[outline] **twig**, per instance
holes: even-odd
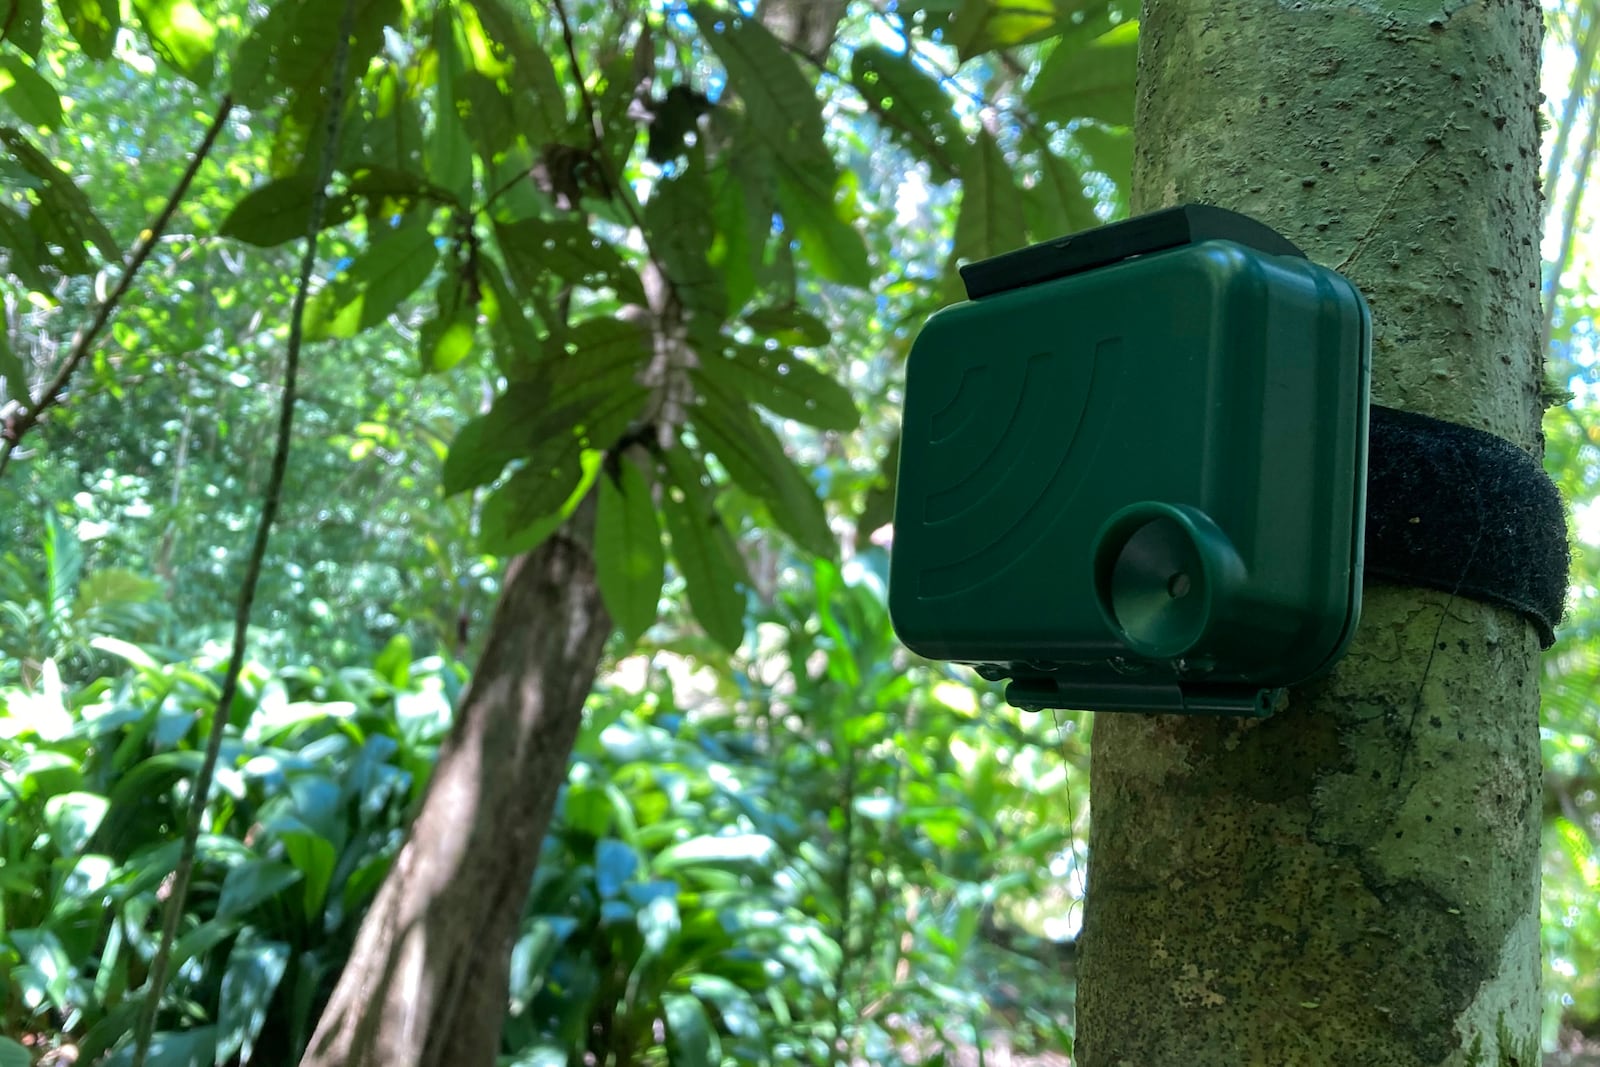
[[[114,290],[99,304],[88,326],[75,337],[71,348],[54,376],[35,402],[25,398],[19,410],[0,430],[0,477],[4,474],[15,447],[49,409],[60,403],[65,388],[131,285],[133,279],[162,236],[202,164],[213,148],[234,106],[233,96],[225,93],[220,102],[216,114],[173,192],[157,217],[142,234]]]
[[[600,148],[604,138],[604,130],[601,117],[588,90],[578,58],[573,30],[563,0],[549,0],[559,19],[564,44],[585,112],[589,119],[596,149]]]
[[[268,481],[235,614],[231,657],[212,718],[203,762],[193,784],[185,834],[166,911],[162,937],[151,967],[147,992],[137,1025],[132,1067],[144,1067],[169,970],[172,949],[181,922],[198,849],[198,839],[230,711],[242,670],[252,609],[271,532],[281,500],[291,443],[296,383],[308,293],[327,202],[327,188],[334,168],[341,131],[350,40],[354,29],[355,0],[346,0],[334,57],[327,134],[309,214],[307,234],[292,308],[276,441]]]

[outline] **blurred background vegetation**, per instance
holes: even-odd
[[[655,623],[608,653],[526,908],[503,1037],[507,1064],[638,1064],[1067,1062],[1087,829],[1088,715],[1018,713],[969,673],[914,659],[895,643],[884,604],[900,363],[921,319],[957,295],[951,265],[1126,213],[1134,10],[1102,1],[1061,14],[1049,0],[852,2],[823,41],[783,19],[807,7],[772,2],[767,23],[809,81],[837,172],[835,209],[757,254],[740,331],[747,344],[803,349],[805,362],[848,388],[862,417],[850,433],[765,417],[824,505],[832,553],[775,533],[804,523],[734,472],[719,496],[743,560],[746,615],[729,643],[689,602],[683,573],[669,564]],[[237,209],[250,191],[291,174],[308,127],[271,93],[229,116],[190,193],[58,408],[20,444],[0,487],[0,1064],[121,1062],[152,954],[193,773],[218,694],[237,583],[267,473],[294,278],[293,224],[274,242]],[[486,628],[501,568],[479,530],[486,492],[442,494],[441,464],[464,423],[487,410],[503,379],[501,321],[473,318],[460,352],[439,341],[451,256],[478,245],[437,220],[439,263],[306,349],[287,498],[266,565],[243,687],[235,700],[154,1064],[294,1063],[399,843]],[[0,1],[0,309],[0,418],[43,388],[183,169],[257,26],[298,4]],[[1549,411],[1547,464],[1575,509],[1573,604],[1544,680],[1546,1043],[1552,1057],[1600,1036],[1600,562],[1600,379],[1596,366],[1593,198],[1584,199],[1600,132],[1597,2],[1561,0],[1547,14],[1549,356],[1570,401]],[[683,177],[681,158],[716,138],[725,64],[683,6],[573,1],[571,48],[546,6],[505,3],[552,77],[559,119],[521,113],[528,101],[491,84],[462,115],[485,180],[492,160],[548,207],[562,186],[519,123],[582,121],[589,91],[627,132],[619,166],[639,191]],[[363,145],[439,134],[431,4],[396,4],[358,95]],[[710,193],[671,220],[646,219],[653,237],[715,244],[750,224]],[[317,267],[328,316],[365,248],[358,227],[332,228]],[[608,102],[605,73],[577,86],[648,51],[656,95]],[[615,315],[621,297],[570,284],[545,294],[595,316]],[[628,263],[647,251],[602,218],[594,231]],[[418,100],[385,81],[398,69],[414,79]]]

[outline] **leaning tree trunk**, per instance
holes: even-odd
[[[507,1005],[509,957],[540,850],[610,626],[598,589],[589,546],[593,505],[586,505],[566,531],[509,564],[486,644],[409,835],[361,928],[353,951],[301,1064],[305,1067],[482,1067],[496,1062]]]
[[[1535,1065],[1539,1012],[1537,635],[1513,613],[1437,593],[1368,586],[1355,645],[1331,678],[1293,691],[1289,710],[1264,721],[1099,715],[1093,737],[1091,865],[1080,964],[1079,1062],[1085,1065]],[[1244,211],[1280,229],[1317,261],[1343,269],[1365,292],[1374,314],[1374,401],[1493,431],[1534,452],[1541,446],[1537,91],[1541,11],[1531,0],[1415,2],[1306,0],[1146,0],[1141,27],[1134,211],[1198,200]]]

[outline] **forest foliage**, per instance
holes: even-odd
[[[503,1041],[506,1063],[714,1063],[925,1062],[959,1046],[1070,1049],[1072,949],[1083,885],[1089,717],[1021,714],[965,673],[910,657],[892,638],[883,598],[900,366],[921,319],[961,293],[953,267],[1126,212],[1137,26],[1122,0],[931,0],[883,5],[354,0],[345,110],[306,325],[288,489],[267,559],[242,688],[214,724],[233,601],[269,469],[297,262],[316,190],[343,2],[0,0],[0,411],[9,441],[0,504],[0,1065],[72,1052],[80,1063],[127,1063],[193,778],[210,728],[227,731],[151,1063],[288,1063],[297,1058],[406,828],[488,622],[502,559],[540,543],[592,492],[600,588],[616,626],[520,928]],[[1596,566],[1586,545],[1575,560],[1575,605],[1548,669],[1545,706],[1547,1027],[1600,1028],[1600,764],[1595,753]],[[1600,473],[1593,390],[1593,298],[1570,240],[1553,260],[1551,357],[1577,396],[1548,419],[1549,465],[1582,517]],[[1578,229],[1597,109],[1555,100],[1553,121],[1572,136],[1551,229]],[[1583,56],[1594,19],[1583,6],[1551,11],[1552,47]],[[97,337],[79,340],[139,254],[147,255]],[[194,158],[196,176],[164,225],[154,226]]]

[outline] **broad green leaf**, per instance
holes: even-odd
[[[281,830],[276,836],[284,844],[285,853],[296,871],[304,877],[302,900],[304,915],[308,920],[314,920],[321,915],[337,861],[335,846],[327,837],[308,826]]]
[[[309,175],[296,175],[272,181],[249,192],[236,204],[218,231],[221,236],[231,237],[259,247],[272,247],[308,235],[311,209],[317,180]],[[335,227],[353,216],[355,204],[351,198],[342,194],[329,198],[324,211],[324,226]]]
[[[0,99],[23,121],[38,127],[58,128],[62,119],[62,109],[59,93],[22,55],[0,54]]]
[[[441,475],[443,491],[447,496],[494,482],[507,463],[526,454],[532,443],[527,432],[530,420],[529,413],[545,405],[547,394],[541,387],[513,383],[488,412],[467,420],[461,427],[446,456]]]
[[[662,1001],[665,1016],[667,1057],[671,1067],[715,1067],[723,1061],[720,1043],[699,999],[691,994],[663,994]]]
[[[348,338],[383,321],[431,275],[438,257],[435,240],[425,219],[417,219],[372,243],[341,274],[330,282],[313,298],[306,312],[306,339]]]
[[[257,1040],[265,1023],[270,1002],[286,971],[291,948],[285,942],[256,940],[247,929],[231,949],[221,983],[216,1063],[249,1063]]]
[[[43,0],[0,0],[0,26],[6,27],[5,41],[30,57],[36,56],[42,46],[43,36]]]
[[[82,851],[98,829],[108,810],[108,800],[103,796],[85,792],[69,792],[51,797],[46,805],[46,822],[50,829],[51,843],[62,857],[70,857]]]
[[[519,299],[512,291],[499,264],[490,256],[481,256],[478,262],[479,277],[482,284],[483,310],[495,339],[500,369],[511,381],[521,380],[531,375],[541,355],[542,345],[539,335],[525,315]]]
[[[423,374],[447,372],[463,361],[473,351],[477,333],[477,307],[473,300],[474,291],[465,282],[462,276],[466,265],[454,260],[447,260],[444,275],[436,287],[433,313],[419,328],[420,369]]]
[[[906,53],[896,53],[874,44],[857,49],[851,60],[851,82],[890,135],[928,164],[934,181],[942,182],[958,176],[967,150],[967,140],[947,94],[939,83],[921,70]]]
[[[770,338],[786,347],[819,347],[828,343],[831,337],[831,330],[822,320],[794,305],[756,308],[744,315],[744,323],[761,336]]]
[[[451,191],[463,202],[470,199],[473,175],[471,143],[461,113],[470,107],[462,81],[465,75],[452,7],[446,3],[436,6],[431,44],[437,57],[437,76],[434,99],[434,122],[427,160],[428,174],[435,183]]]
[[[214,50],[217,28],[192,0],[131,0],[154,51],[188,79],[203,88],[209,85],[214,71]]]
[[[1067,160],[1051,153],[1041,153],[1034,184],[1022,192],[1022,198],[1028,231],[1033,241],[1045,241],[1098,226],[1093,202],[1085,192],[1082,181],[1075,167]]]
[[[981,131],[964,176],[961,205],[954,232],[952,255],[956,259],[979,260],[1017,249],[1026,243],[1022,198],[1015,184],[1012,171],[995,139],[986,131]]]
[[[835,206],[834,191],[818,172],[804,173],[780,160],[778,171],[778,199],[786,229],[799,241],[801,253],[824,279],[863,289],[869,286],[873,275],[864,239],[855,227],[841,217]]]
[[[778,436],[753,414],[745,397],[716,388],[701,388],[701,403],[692,410],[692,421],[701,444],[716,456],[735,483],[766,503],[775,522],[805,550],[819,556],[832,557],[838,547],[830,529],[823,504],[812,485],[788,457]]]
[[[615,464],[615,480],[609,474],[598,479],[598,509],[594,545],[598,581],[607,609],[621,631],[625,645],[630,647],[656,621],[664,573],[664,551],[656,507],[649,482],[635,463],[623,455]]]
[[[217,1028],[213,1024],[176,1032],[161,1032],[153,1035],[145,1067],[211,1067],[216,1061]],[[133,1042],[128,1041],[98,1067],[130,1067],[133,1062]]]
[[[522,20],[504,0],[469,0],[485,29],[496,44],[504,48],[513,64],[512,84],[518,94],[517,103],[523,132],[531,144],[539,145],[555,140],[567,125],[567,103],[552,62]]]
[[[31,213],[28,222],[40,235],[62,248],[56,262],[66,273],[87,274],[93,269],[82,252],[86,244],[93,244],[109,262],[119,262],[122,254],[114,238],[94,211],[87,196],[62,169],[20,132],[10,127],[0,127],[0,140],[13,161],[38,181],[33,190],[40,209]]]
[[[644,208],[644,220],[652,248],[660,258],[674,290],[685,307],[720,321],[727,316],[727,296],[720,277],[706,258],[715,236],[710,190],[703,167],[691,166],[675,177],[657,184]]]
[[[459,98],[465,100],[463,120],[479,156],[487,162],[494,161],[509,149],[518,133],[517,116],[512,99],[496,81],[474,70],[462,71],[457,80]]]
[[[763,153],[743,153],[736,148],[707,175],[715,234],[707,251],[706,260],[720,275],[729,308],[742,308],[756,292],[757,276],[772,229],[772,218],[776,206],[771,189],[771,171],[762,165]]]
[[[701,352],[701,366],[692,374],[704,377],[714,386],[734,395],[746,397],[776,415],[822,429],[850,431],[860,424],[860,414],[848,389],[789,352],[746,346],[728,346],[722,351]]]
[[[7,250],[7,268],[31,291],[47,291],[53,288],[52,273],[58,269],[53,256],[42,237],[29,221],[5,204],[0,202],[0,247]]]
[[[1128,21],[1102,35],[1085,48],[1059,47],[1048,57],[1026,95],[1026,104],[1040,117],[1051,122],[1064,123],[1075,118],[1093,118],[1114,125],[1131,125],[1134,115],[1138,24]]]
[[[21,361],[12,348],[9,341],[9,329],[4,305],[0,302],[0,378],[4,379],[6,397],[26,404],[29,400],[27,374]]]
[[[277,0],[241,43],[232,63],[233,95],[246,107],[259,108],[271,105],[280,94],[287,93],[287,103],[278,109],[277,134],[272,143],[270,171],[277,178],[300,172],[317,159],[316,150],[328,130],[326,107],[345,5],[324,0]],[[386,27],[396,25],[402,16],[402,0],[355,0],[354,30],[348,46],[345,100],[355,98],[354,88],[382,44]]]
[[[1084,5],[1080,0],[962,0],[947,39],[957,47],[962,62],[984,53],[1038,41],[1061,31]]]
[[[33,1061],[32,1055],[26,1047],[8,1037],[0,1037],[0,1067],[32,1067]]]
[[[731,86],[743,103],[751,134],[762,141],[775,156],[802,170],[814,168],[829,175],[827,183],[831,188],[834,162],[823,141],[824,125],[818,95],[799,68],[797,60],[759,21],[730,10],[697,5],[691,10],[700,30],[726,69]]]
[[[232,867],[224,878],[216,910],[217,917],[242,917],[281,892],[302,879],[304,873],[289,864],[270,860],[258,859]]]
[[[100,62],[110,58],[121,21],[120,3],[116,0],[58,0],[57,6],[69,31],[87,56]]]
[[[512,280],[523,291],[542,286],[551,275],[566,283],[592,289],[610,288],[623,303],[644,303],[645,297],[642,282],[613,246],[597,236],[582,222],[563,220],[529,219],[516,222],[496,224],[495,231]]]
[[[662,501],[674,559],[685,580],[692,612],[710,637],[729,651],[736,651],[743,640],[745,599],[740,587],[747,579],[742,558],[711,498],[702,460],[681,446],[664,453],[671,482]]]
[[[479,517],[479,548],[486,553],[507,556],[531,550],[556,531],[586,495],[600,466],[601,453],[597,451],[584,452],[552,447],[546,455],[536,455],[487,499]]]

